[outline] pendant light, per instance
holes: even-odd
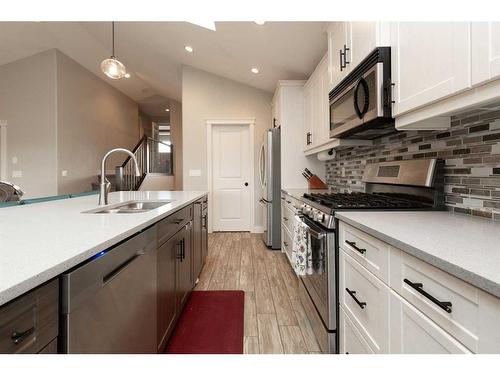
[[[118,60],[114,55],[114,20],[112,23],[112,53],[111,57],[102,61],[101,66],[103,73],[107,76],[112,79],[120,79],[126,76],[126,69],[123,63]]]

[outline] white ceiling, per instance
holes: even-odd
[[[253,22],[216,22],[217,31],[213,31],[185,22],[116,22],[115,27],[115,56],[124,63],[132,78],[115,81],[104,76],[100,70],[100,62],[111,54],[111,22],[0,22],[0,65],[52,48],[57,48],[141,104],[144,110],[155,117],[165,115],[164,109],[168,104],[168,98],[181,101],[182,75],[182,65],[189,65],[272,93],[279,79],[306,79],[324,54],[327,48],[324,22],[269,22],[260,27]],[[190,54],[183,49],[186,44],[194,47],[194,53]],[[259,67],[260,73],[256,75],[250,72],[250,67]]]

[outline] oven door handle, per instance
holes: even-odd
[[[320,232],[316,231],[313,229],[301,218],[301,221],[306,225],[307,229],[306,229],[309,234],[313,237],[319,240],[320,240],[326,237],[327,233],[325,232]]]

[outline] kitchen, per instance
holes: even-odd
[[[1,83],[16,96],[0,90],[0,132],[3,201],[0,205],[0,328],[2,353],[79,354],[389,354],[500,353],[500,332],[495,328],[500,312],[500,289],[498,243],[500,231],[500,108],[498,56],[499,23],[479,21],[439,22],[350,21],[352,16],[340,21],[316,22],[240,21],[201,26],[195,22],[130,22],[0,23],[4,35],[24,42],[7,54],[8,38],[0,41],[7,55],[0,65]],[[38,150],[26,150],[13,141],[17,124],[30,124],[30,114],[13,108],[26,108],[23,77],[35,77],[42,90],[35,91],[38,117],[49,140],[41,139]],[[145,58],[143,65],[133,58],[137,50],[146,57],[161,57],[138,45],[154,30],[162,32],[162,39],[151,36],[150,47],[169,37],[178,39],[168,57],[177,83],[151,67],[155,58]],[[264,63],[277,58],[276,43],[283,43],[281,52],[303,51],[293,63],[283,56],[273,69]],[[90,94],[104,99],[114,113],[104,121],[95,119],[103,107],[88,99]],[[37,176],[25,161],[46,159]],[[86,52],[68,42],[77,35],[86,41]],[[250,62],[244,52],[257,38],[253,53],[259,57]],[[80,115],[77,106],[84,106],[95,118]],[[231,62],[224,51],[240,48]],[[155,88],[148,76],[158,79],[164,89]],[[105,127],[119,116],[113,130]],[[124,74],[117,81],[108,74]],[[50,83],[42,80],[53,73]]]

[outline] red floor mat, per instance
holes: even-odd
[[[193,291],[190,296],[165,351],[169,354],[243,354],[244,318],[244,291]]]

